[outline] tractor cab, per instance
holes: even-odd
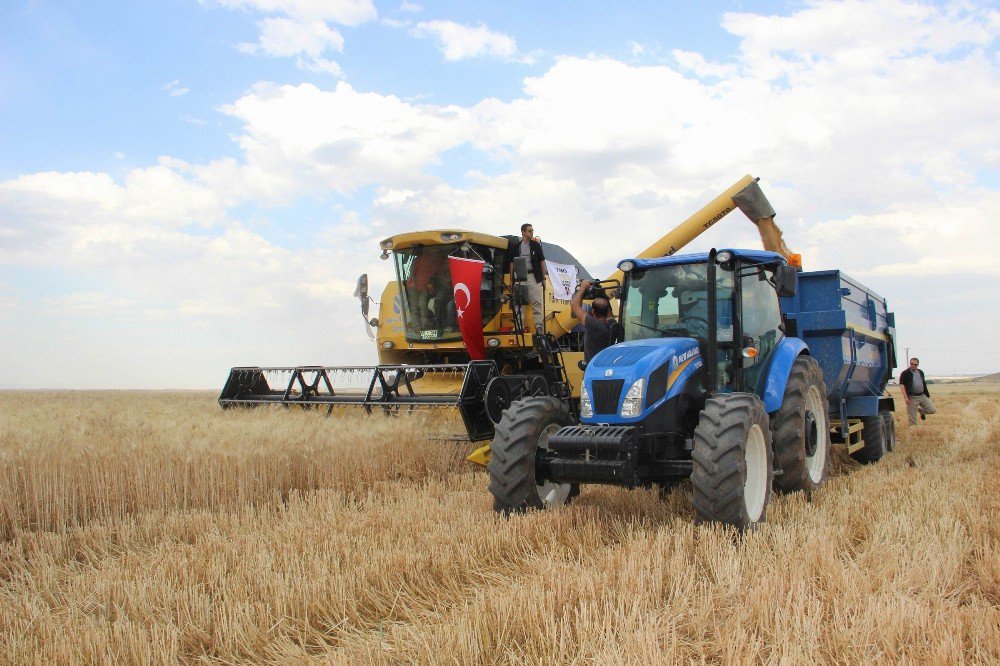
[[[725,250],[719,252],[622,261],[619,266],[625,274],[621,307],[622,337],[625,342],[667,338],[689,338],[697,341],[703,365],[714,357],[715,388],[723,392],[742,391],[757,392],[766,364],[783,335],[778,288],[788,289],[789,274],[783,258],[774,252]]]

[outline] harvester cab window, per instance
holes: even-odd
[[[420,245],[395,251],[396,270],[401,291],[406,338],[413,341],[433,342],[462,339],[458,325],[448,256],[477,256],[485,261],[481,289],[479,294],[484,326],[495,317],[500,301],[501,279],[497,276],[502,274],[502,253],[486,246],[472,245],[470,251],[465,251],[460,244]]]

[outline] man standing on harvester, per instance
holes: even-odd
[[[544,313],[543,309],[544,287],[544,277],[547,272],[547,267],[540,240],[534,237],[533,224],[524,222],[521,226],[521,239],[515,246],[510,254],[508,272],[513,274],[513,260],[515,256],[529,256],[531,271],[527,280],[527,285],[532,307],[535,332],[540,334],[544,332]],[[521,319],[523,325],[523,309]]]
[[[900,374],[899,382],[907,409],[908,421],[910,426],[916,426],[918,412],[921,420],[926,420],[926,414],[934,414],[936,409],[929,396],[929,392],[923,371],[919,369],[919,358],[910,358],[909,367]]]

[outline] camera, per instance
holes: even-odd
[[[593,283],[585,289],[582,295],[583,300],[592,300],[595,298],[603,298],[608,299],[608,296],[604,288],[603,288],[597,283]]]

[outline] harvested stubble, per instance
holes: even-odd
[[[899,450],[877,465],[860,467],[839,454],[836,475],[811,503],[795,495],[774,500],[765,528],[738,541],[720,528],[693,526],[689,489],[683,486],[662,500],[653,492],[588,487],[572,507],[503,520],[492,515],[484,474],[461,461],[463,446],[425,440],[426,433],[455,430],[445,419],[325,419],[314,414],[272,410],[222,414],[209,396],[185,394],[59,394],[0,394],[0,426],[6,541],[0,547],[0,662],[169,662],[205,659],[237,662],[666,663],[675,662],[1000,662],[1000,501],[994,473],[1000,461],[1000,393],[994,388],[949,387],[935,392],[940,412],[911,432],[901,422]]]

